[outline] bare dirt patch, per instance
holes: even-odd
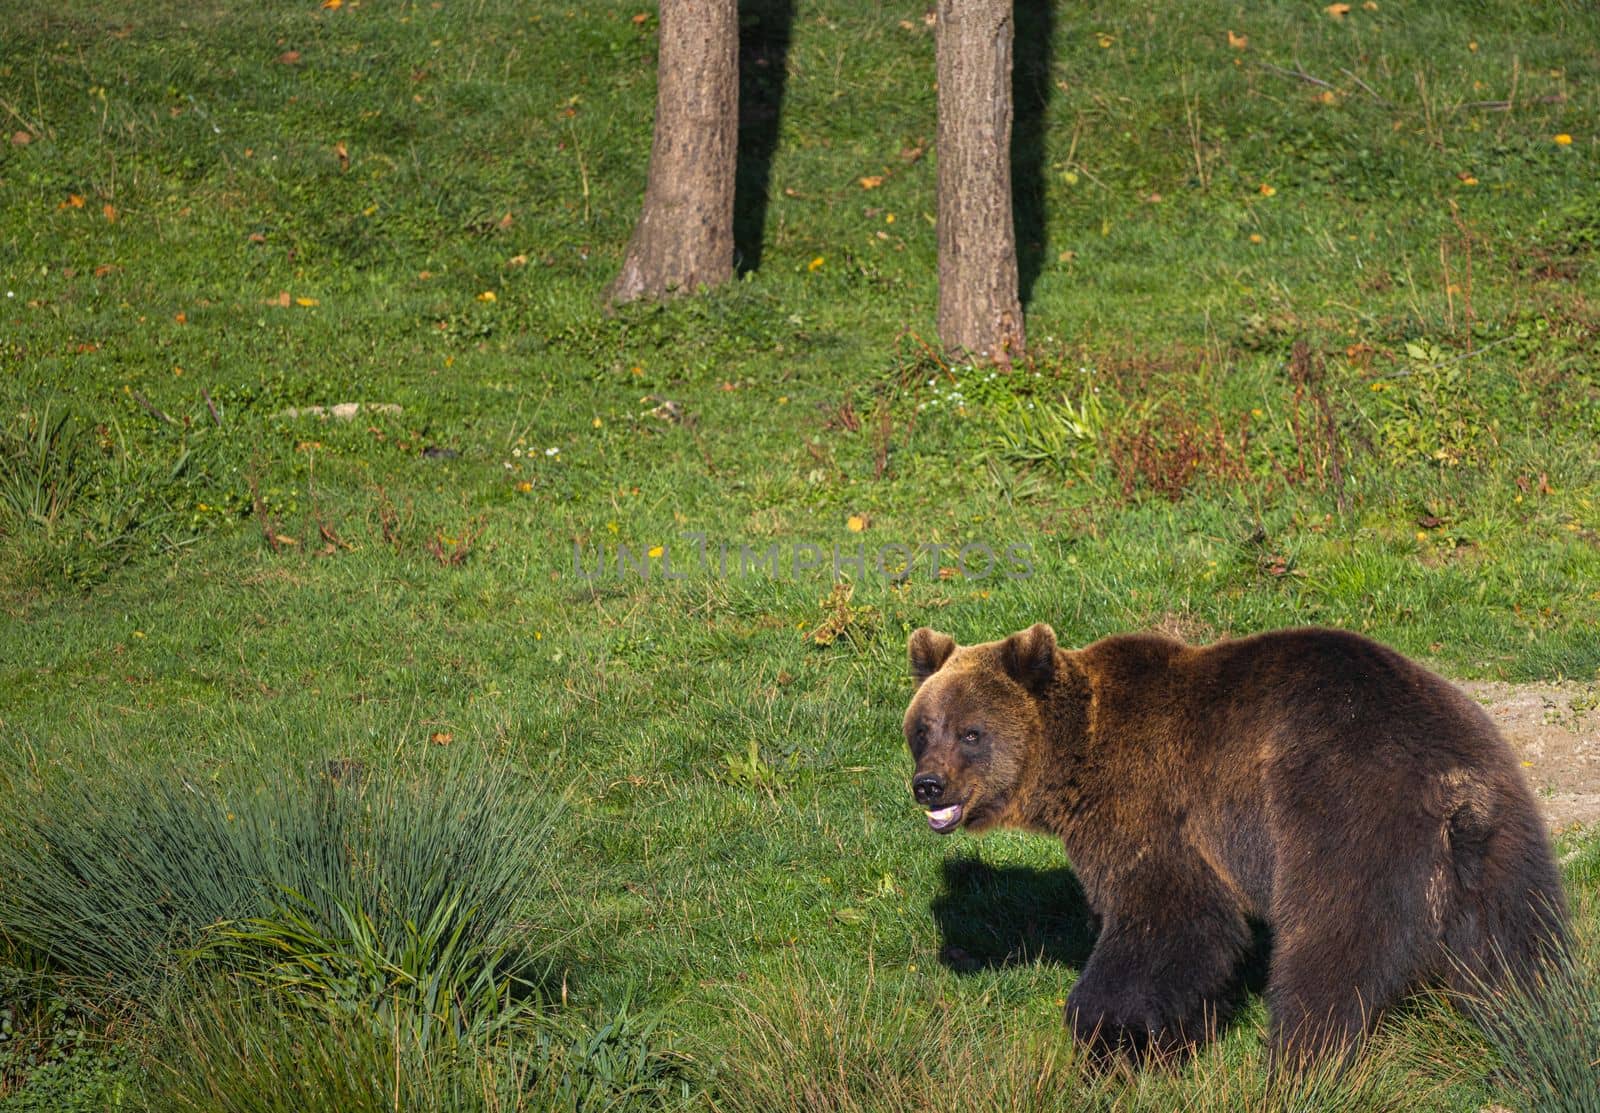
[[[1459,686],[1483,706],[1517,752],[1552,831],[1562,831],[1578,825],[1600,825],[1600,685],[1569,682],[1517,684],[1498,682],[1459,682]]]

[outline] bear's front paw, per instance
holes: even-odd
[[[1068,996],[1064,1021],[1071,1026],[1075,1039],[1098,1055],[1117,1054],[1140,1058],[1150,1054],[1167,1054],[1182,1048],[1184,1041],[1174,1025],[1169,1024],[1156,1002],[1145,995],[1124,990],[1097,992],[1092,987],[1081,992],[1077,988]]]

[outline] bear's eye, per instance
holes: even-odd
[[[974,729],[967,729],[961,736],[960,740],[963,744],[970,745],[975,745],[979,741],[980,735],[978,730]]]

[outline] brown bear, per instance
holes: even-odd
[[[1515,757],[1483,710],[1453,685],[1390,649],[1353,633],[1317,628],[1285,630],[1195,648],[1155,635],[1112,636],[1076,651],[1059,648],[1052,628],[1041,623],[998,642],[963,647],[925,627],[908,641],[915,691],[903,722],[916,767],[911,789],[936,833],[1012,826],[1059,837],[1100,926],[1097,942],[1066,1002],[1074,1035],[1102,1052],[1113,1047],[1142,1054],[1186,1051],[1211,1034],[1236,992],[1256,924],[1272,937],[1266,992],[1274,1057],[1301,1060],[1346,1048],[1372,1027],[1381,1011],[1409,990],[1432,984],[1465,994],[1481,979],[1524,976],[1564,939],[1565,903],[1545,829]]]

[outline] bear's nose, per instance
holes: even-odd
[[[918,775],[914,778],[912,786],[914,796],[919,803],[926,805],[936,804],[942,796],[946,787],[943,778],[936,774],[927,773]]]

